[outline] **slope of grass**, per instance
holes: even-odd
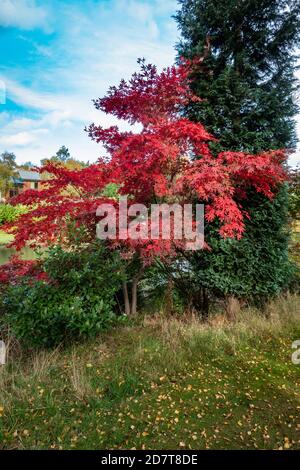
[[[120,328],[90,343],[86,343],[63,351],[41,352],[25,356],[18,352],[0,372],[0,448],[5,449],[185,449],[227,448],[234,449],[256,448],[267,449],[300,449],[300,411],[300,366],[291,363],[292,341],[300,338],[299,297],[291,297],[270,305],[265,316],[253,310],[244,310],[236,324],[227,324],[222,317],[213,318],[209,324],[204,324],[193,318],[178,319],[146,318],[139,324]]]
[[[0,231],[0,245],[5,245],[12,241],[13,239],[13,235],[8,234],[1,230]]]

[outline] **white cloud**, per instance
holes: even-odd
[[[14,134],[1,137],[0,138],[0,144],[6,146],[21,147],[32,144],[42,137],[42,138],[47,134],[49,133],[48,129],[37,129],[37,130],[30,132],[27,131],[21,132]]]
[[[118,8],[127,13],[128,16],[131,17],[134,22],[139,22],[140,24],[150,36],[152,38],[157,38],[159,35],[159,29],[157,23],[155,19],[156,7],[155,3],[151,5],[148,3],[144,3],[140,1],[132,0],[118,0],[117,4]]]
[[[96,121],[106,126],[108,122],[115,124],[118,122],[115,118],[106,116],[105,114],[98,111],[94,108],[91,98],[86,93],[84,85],[82,90],[76,90],[70,94],[38,92],[15,81],[3,77],[7,87],[7,98],[20,105],[28,109],[39,111],[41,115],[38,119],[39,124],[45,125],[47,124],[52,127],[66,125],[71,121],[81,123],[81,125],[86,125],[93,121]],[[7,129],[17,126],[25,127],[34,125],[36,119],[19,118],[7,123]],[[98,95],[95,91],[95,99]]]
[[[0,19],[0,25],[4,27],[15,27],[23,29],[28,30],[38,27],[45,29],[49,28],[48,27],[47,10],[43,7],[36,5],[35,0],[1,0]]]
[[[42,158],[48,158],[55,154],[61,145],[66,145],[70,150],[72,156],[85,161],[94,161],[106,152],[100,145],[91,141],[84,130],[92,121],[105,126],[119,124],[124,130],[129,128],[128,123],[120,123],[117,119],[96,110],[88,96],[78,94],[70,95],[40,93],[11,80],[6,80],[8,92],[8,98],[23,106],[31,109],[32,117],[15,117],[13,113],[4,112],[0,113],[0,121],[2,125],[0,143],[2,150],[7,149],[14,152],[17,156],[17,161],[21,163],[29,160],[38,164]]]
[[[1,146],[15,152],[20,163],[29,160],[38,163],[41,158],[50,157],[63,144],[69,147],[71,154],[80,159],[94,161],[104,152],[100,145],[92,142],[84,131],[84,127],[93,122],[106,126],[118,123],[116,119],[98,111],[93,106],[92,99],[104,95],[110,85],[117,84],[121,78],[128,78],[137,69],[136,58],[145,57],[147,61],[157,64],[159,68],[171,64],[175,55],[176,29],[170,29],[171,15],[176,10],[176,0],[169,1],[168,8],[164,6],[164,18],[160,17],[162,5],[158,0],[144,2],[136,0],[113,0],[109,2],[86,2],[86,9],[82,3],[56,2],[56,34],[45,50],[38,50],[44,46],[33,41],[27,34],[20,38],[29,42],[36,53],[41,52],[34,69],[20,67],[12,69],[2,67],[7,90],[7,98],[27,110],[25,115],[6,113],[1,134],[6,136],[0,139]],[[35,132],[41,129],[48,129],[49,133],[45,135]],[[37,2],[24,1],[25,5],[36,6]],[[50,66],[44,67],[44,61],[50,59]],[[6,109],[1,105],[0,119]],[[128,124],[122,123],[122,128],[128,128]],[[24,86],[25,81],[32,84]],[[11,0],[7,3],[18,3]]]
[[[33,49],[36,53],[38,55],[46,57],[51,57],[52,55],[52,51],[51,47],[45,46],[29,38],[22,34],[21,34],[17,37],[20,39],[25,42],[29,43],[32,47]]]
[[[34,108],[48,110],[55,110],[57,106],[56,105],[51,94],[43,93],[37,93],[27,87],[22,86],[21,84],[6,77],[3,77],[3,80],[6,86],[7,99],[10,99],[16,103],[20,105],[25,106],[29,108]]]

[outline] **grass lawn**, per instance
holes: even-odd
[[[13,239],[13,235],[8,234],[0,230],[0,245],[4,245],[12,241]]]
[[[145,319],[142,324],[123,327],[93,341],[63,351],[41,352],[24,356],[20,352],[0,370],[0,449],[181,449],[231,448],[300,449],[300,366],[291,362],[292,341],[300,338],[299,297],[293,297],[270,307],[268,321],[255,311],[245,311],[237,323],[228,325],[220,318],[216,325],[205,325],[194,319],[183,321],[172,319]]]

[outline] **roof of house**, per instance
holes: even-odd
[[[36,172],[32,171],[24,170],[20,169],[19,168],[18,173],[20,180],[25,181],[40,181],[41,179],[40,174]]]

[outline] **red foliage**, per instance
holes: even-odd
[[[23,260],[16,255],[11,257],[9,262],[5,264],[0,266],[0,283],[7,285],[12,285],[17,284],[20,279],[27,277],[32,280],[47,280],[47,276],[45,272],[42,272],[40,267],[37,262],[32,260],[28,261]]]
[[[189,203],[196,198],[206,204],[206,221],[220,220],[220,234],[224,237],[241,237],[244,230],[244,214],[240,207],[240,199],[246,195],[249,186],[269,198],[273,197],[278,185],[286,178],[282,163],[285,159],[285,152],[280,150],[255,155],[233,152],[225,152],[213,157],[208,144],[215,139],[201,125],[182,117],[182,109],[190,100],[200,100],[191,93],[189,85],[189,75],[191,68],[197,66],[197,62],[185,63],[165,69],[161,74],[155,67],[140,60],[141,70],[133,75],[129,82],[122,81],[118,87],[111,87],[105,97],[95,101],[95,108],[142,127],[139,132],[135,127],[130,131],[123,132],[116,126],[105,129],[92,123],[88,129],[89,136],[94,140],[103,144],[110,154],[110,159],[101,159],[95,164],[80,170],[69,170],[58,165],[48,164],[39,171],[52,174],[52,178],[44,183],[45,187],[41,192],[28,191],[16,198],[15,202],[34,206],[34,210],[21,216],[14,229],[15,235],[14,245],[20,249],[27,241],[34,245],[52,242],[65,235],[69,218],[85,224],[89,231],[94,236],[97,219],[95,213],[100,203],[109,201],[101,195],[108,182],[119,183],[119,194],[131,194],[131,201],[146,204],[167,201]],[[173,241],[150,241],[146,243],[127,241],[127,250],[141,250],[146,259],[150,253],[171,253]]]

